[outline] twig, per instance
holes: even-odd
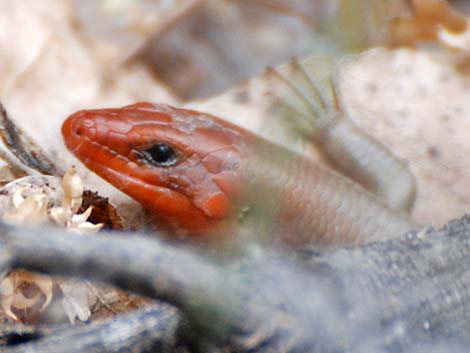
[[[169,352],[175,343],[175,337],[180,319],[175,310],[165,306],[155,306],[130,314],[120,316],[114,320],[93,324],[74,326],[70,326],[66,329],[54,331],[50,334],[14,348],[1,350],[6,353],[25,353],[29,352],[42,353],[81,353],[85,352],[92,353],[115,353],[124,351],[133,353],[148,352]]]
[[[37,171],[43,174],[58,175],[63,174],[57,166],[51,161],[49,159],[46,154],[29,136],[19,129],[9,117],[6,110],[0,101],[0,137],[6,145],[18,159],[28,167]]]

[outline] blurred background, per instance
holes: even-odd
[[[75,164],[88,187],[108,196],[130,223],[139,224],[138,206],[130,199],[92,174],[65,150],[59,131],[62,121],[79,108],[116,107],[140,101],[160,102],[202,110],[232,121],[286,146],[292,147],[290,139],[282,129],[276,128],[266,93],[277,87],[263,76],[266,67],[282,65],[292,58],[327,57],[335,62],[336,71],[340,72],[337,89],[352,119],[409,164],[418,181],[418,197],[412,215],[419,223],[440,225],[468,211],[470,203],[466,190],[470,174],[470,144],[466,131],[470,128],[468,98],[470,64],[469,1],[405,0],[154,0],[65,0],[20,1],[0,0],[0,95],[3,103],[15,122],[65,170],[71,164]],[[314,148],[300,151],[315,158]]]

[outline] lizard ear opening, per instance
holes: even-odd
[[[208,216],[212,218],[222,219],[229,216],[231,208],[231,201],[224,193],[220,192],[216,192],[209,195],[198,197],[194,199],[194,204],[200,209]]]

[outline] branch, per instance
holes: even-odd
[[[14,348],[7,349],[1,351],[7,353],[25,353],[29,352],[42,353],[81,353],[85,352],[94,353],[116,353],[126,351],[136,352],[169,351],[175,342],[175,335],[179,322],[179,317],[174,309],[163,306],[154,306],[131,314],[119,316],[117,319],[100,323],[75,326],[69,326],[65,329],[54,331],[43,337],[36,337],[37,341],[32,341]]]
[[[470,216],[451,223],[441,231],[430,230],[406,235],[394,240],[362,246],[319,251],[307,248],[296,254],[248,245],[245,256],[218,263],[188,248],[181,248],[155,239],[127,234],[105,233],[94,236],[71,234],[55,229],[24,229],[0,224],[0,241],[4,243],[12,256],[10,266],[59,275],[78,276],[105,282],[152,298],[166,301],[178,307],[189,324],[189,330],[198,341],[224,346],[230,351],[262,352],[267,350],[288,352],[311,351],[389,352],[393,350],[412,352],[420,346],[435,350],[452,348],[454,352],[464,351],[470,328],[470,239]]]

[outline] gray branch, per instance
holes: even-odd
[[[185,332],[189,337],[196,337],[200,350],[208,351],[210,347],[224,347],[230,351],[271,352],[432,352],[465,351],[470,325],[470,217],[452,222],[443,230],[409,234],[395,240],[363,246],[342,248],[326,251],[306,249],[293,254],[280,250],[259,249],[254,245],[247,246],[246,255],[222,263],[189,248],[183,248],[143,236],[109,233],[87,236],[66,233],[56,229],[29,229],[0,225],[0,241],[4,246],[0,258],[0,265],[59,275],[77,276],[111,284],[176,306],[189,324]]]
[[[53,331],[43,337],[36,337],[32,342],[1,351],[7,353],[25,353],[29,352],[40,353],[79,353],[83,352],[94,353],[141,352],[167,352],[174,344],[175,334],[179,321],[179,316],[171,308],[163,306],[154,306],[134,313],[121,316],[114,320],[86,325],[69,326],[65,329]],[[42,332],[38,331],[34,333],[41,335]]]

